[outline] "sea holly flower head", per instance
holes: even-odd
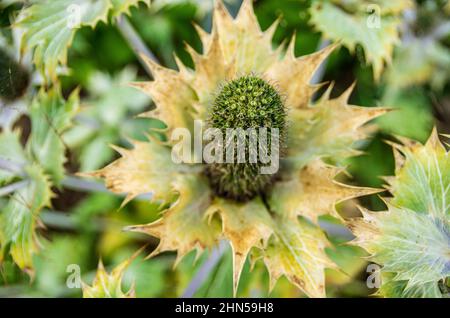
[[[357,153],[353,148],[355,142],[366,137],[370,131],[364,124],[385,112],[384,108],[369,108],[347,105],[352,87],[336,98],[330,98],[332,86],[313,104],[310,99],[320,86],[309,85],[315,71],[337,45],[332,45],[314,54],[298,57],[294,53],[294,37],[286,51],[283,47],[272,48],[272,38],[277,22],[265,31],[261,30],[253,10],[252,1],[245,0],[236,18],[231,16],[221,1],[216,1],[211,34],[197,28],[203,44],[202,55],[188,46],[195,65],[194,71],[178,61],[178,71],[167,69],[148,59],[148,65],[154,76],[154,81],[132,84],[151,96],[157,107],[143,116],[157,118],[166,124],[166,142],[149,138],[149,142],[133,141],[133,149],[116,148],[123,157],[91,175],[104,178],[110,190],[127,194],[126,202],[143,193],[153,193],[153,198],[164,202],[166,208],[161,218],[153,223],[127,227],[128,230],[141,232],[160,238],[160,243],[151,255],[167,251],[177,251],[177,262],[193,249],[199,253],[225,239],[230,242],[233,253],[234,294],[236,294],[241,271],[249,254],[253,254],[253,259],[262,260],[269,271],[272,289],[279,277],[284,276],[310,297],[325,297],[325,278],[324,269],[336,267],[327,257],[324,249],[330,244],[317,223],[318,217],[327,214],[339,217],[335,209],[336,202],[380,191],[375,189],[353,187],[337,182],[334,178],[343,170],[325,163],[322,159],[331,157],[336,161]],[[188,130],[194,137],[198,120],[221,132],[231,129],[265,128],[279,132],[279,140],[267,137],[266,150],[279,150],[279,167],[272,176],[258,173],[264,162],[258,156],[256,162],[238,162],[208,163],[202,160],[175,162],[172,158],[173,150],[180,145],[172,134],[180,129]],[[251,152],[249,147],[244,153],[248,158]],[[278,147],[271,146],[278,140]]]

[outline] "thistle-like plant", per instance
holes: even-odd
[[[388,297],[440,297],[449,296],[448,280],[450,276],[450,158],[449,153],[439,140],[437,132],[435,130],[425,145],[405,139],[402,145],[393,143],[396,162],[396,177],[387,177],[388,189],[392,194],[392,198],[386,199],[388,210],[384,212],[371,212],[363,209],[363,218],[353,220],[349,224],[356,236],[354,243],[366,249],[371,255],[371,259],[382,266],[382,284],[379,290],[380,295]]]
[[[336,46],[332,45],[314,54],[298,57],[294,55],[295,37],[285,52],[282,47],[273,50],[271,41],[277,22],[265,31],[261,31],[252,7],[252,1],[246,0],[243,4],[237,17],[233,19],[219,0],[214,8],[211,34],[198,28],[204,51],[202,55],[188,47],[195,65],[195,71],[178,62],[179,71],[168,69],[148,60],[148,65],[154,76],[154,81],[133,84],[153,98],[157,109],[143,115],[159,119],[166,124],[168,141],[150,140],[146,142],[133,141],[133,150],[116,148],[122,157],[108,166],[91,174],[105,179],[107,187],[115,192],[128,194],[125,203],[141,194],[152,192],[154,200],[160,200],[167,208],[160,219],[153,223],[127,227],[131,231],[141,232],[160,238],[160,243],[152,255],[167,251],[177,251],[177,262],[192,250],[200,252],[215,245],[221,239],[229,239],[233,252],[234,292],[236,295],[240,274],[250,252],[254,261],[261,259],[269,270],[271,289],[282,274],[310,297],[325,297],[324,268],[336,267],[328,258],[324,249],[330,244],[317,223],[319,216],[329,214],[339,218],[334,205],[343,200],[373,193],[379,190],[349,186],[338,182],[334,179],[343,169],[325,164],[324,159],[331,158],[334,162],[357,153],[353,148],[356,142],[366,137],[370,130],[364,124],[385,112],[383,108],[367,108],[347,105],[352,87],[336,98],[330,98],[332,84],[318,101],[312,103],[311,98],[320,86],[308,85],[315,71]],[[194,129],[194,120],[202,120],[217,129],[260,127],[279,129],[281,161],[278,173],[271,178],[254,172],[263,162],[251,164],[175,164],[171,158],[171,150],[175,144],[169,137],[176,128]]]

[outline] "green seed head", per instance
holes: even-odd
[[[277,150],[281,149],[285,130],[286,114],[282,100],[275,88],[260,78],[253,76],[244,76],[226,84],[217,96],[213,104],[210,115],[209,126],[220,129],[225,139],[227,128],[240,129],[246,130],[253,127],[257,132],[259,128],[267,128],[267,141],[266,145],[267,153],[271,155],[271,128],[278,128],[280,138]],[[258,154],[256,163],[251,163],[249,159],[249,136],[245,140],[245,163],[237,163],[237,151],[234,152],[234,163],[214,163],[206,165],[206,173],[215,192],[219,196],[238,201],[247,201],[264,191],[271,183],[274,178],[274,174],[262,174],[260,167],[269,165],[267,162],[262,163]]]
[[[2,49],[0,49],[0,99],[7,101],[13,101],[22,96],[25,92],[29,84],[30,79],[27,71],[19,64],[6,52]]]

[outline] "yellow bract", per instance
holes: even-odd
[[[157,141],[153,140],[150,142],[143,142],[133,141],[134,148],[131,150],[115,147],[113,148],[120,153],[122,157],[108,166],[91,174],[92,176],[104,178],[109,189],[117,193],[128,193],[124,203],[125,204],[140,194],[153,193],[153,199],[168,199],[172,190],[171,185],[177,166],[172,163],[170,149]]]
[[[111,273],[107,273],[103,265],[102,261],[99,262],[98,269],[92,285],[92,286],[87,285],[83,283],[82,288],[83,294],[83,298],[135,298],[135,292],[133,287],[127,292],[122,292],[122,279],[126,269],[127,269],[133,259],[133,257],[116,266]]]
[[[448,266],[450,251],[448,240],[448,234],[450,230],[450,156],[434,131],[425,145],[402,138],[403,145],[393,144],[396,158],[396,176],[387,179],[388,183],[387,187],[393,196],[387,203],[389,210],[382,212],[371,212],[363,209],[363,218],[353,220],[348,223],[357,238],[352,242],[366,249],[371,255],[371,259],[382,266],[383,279],[379,294],[394,297],[446,297],[439,287],[439,281],[444,281],[450,274]]]
[[[179,195],[178,200],[166,211],[161,219],[147,225],[133,226],[127,228],[127,230],[146,233],[157,237],[161,240],[159,245],[152,255],[156,255],[162,252],[167,251],[177,250],[178,254],[176,264],[189,252],[193,249],[196,249],[199,255],[204,248],[212,247],[217,242],[217,238],[220,232],[218,224],[212,220],[208,222],[206,215],[207,210],[211,203],[211,193],[207,183],[202,176],[192,175],[179,175],[173,184],[173,188]]]
[[[221,199],[217,199],[210,209],[209,216],[217,212],[221,215],[223,236],[230,241],[233,252],[233,260],[234,294],[236,294],[240,275],[247,257],[252,247],[264,248],[265,244],[273,232],[273,222],[268,212],[261,199],[259,198],[247,203],[236,203]]]
[[[356,187],[343,184],[333,179],[344,170],[326,165],[321,160],[317,160],[312,162],[301,170],[290,179],[276,183],[272,191],[269,196],[269,203],[273,211],[289,218],[295,219],[299,216],[304,216],[316,223],[319,216],[330,214],[337,218],[341,218],[335,208],[336,203],[346,200],[379,192],[381,190],[369,188]]]

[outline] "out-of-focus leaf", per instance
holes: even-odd
[[[130,266],[125,275],[123,281],[125,286],[132,286],[134,285],[137,297],[141,298],[156,297],[161,297],[164,291],[167,287],[166,275],[165,274],[169,266],[168,260],[161,259],[145,260],[144,257],[138,257]]]
[[[404,44],[397,49],[395,55],[392,65],[388,70],[386,74],[387,85],[396,87],[402,88],[414,85],[421,85],[430,82],[432,87],[436,89],[441,89],[450,77],[450,49],[444,46],[434,39],[431,38],[426,40],[420,39],[414,39],[412,42]]]
[[[343,9],[346,3],[345,1],[316,1],[312,6],[310,11],[311,15],[311,20],[315,27],[327,38],[337,41],[341,41],[348,48],[353,52],[357,44],[360,44],[364,49],[366,61],[373,65],[374,75],[375,79],[379,79],[384,68],[384,64],[391,61],[394,45],[399,41],[398,28],[401,22],[398,16],[391,14],[383,14],[383,7],[386,13],[399,12],[390,7],[386,10],[384,1],[372,1],[360,3],[353,2],[354,6],[349,6],[344,9],[355,10],[350,13]],[[401,9],[405,9],[411,5],[411,1],[391,1],[401,5]],[[380,8],[380,12],[376,12],[369,15],[368,9],[374,10],[374,6]]]
[[[65,146],[62,139],[62,133],[71,126],[71,121],[78,109],[79,103],[77,90],[73,92],[66,102],[62,97],[58,88],[55,88],[48,92],[41,91],[39,95],[32,104],[30,114],[32,122],[32,130],[30,138],[27,145],[36,161],[44,168],[46,172],[52,176],[53,181],[57,184],[61,181],[64,176],[65,150]]]
[[[407,137],[424,142],[429,135],[434,123],[434,118],[429,100],[422,89],[397,90],[391,87],[388,87],[383,98],[382,104],[394,110],[383,116],[376,119],[378,126],[386,133]]]
[[[326,277],[327,279],[327,286],[333,285],[336,286],[340,286],[348,283],[352,281],[358,273],[362,271],[367,262],[364,258],[368,254],[361,249],[362,248],[346,245],[345,243],[334,240],[332,240],[334,246],[326,250],[327,254],[333,262],[337,264],[341,271],[332,270],[328,270]]]
[[[22,52],[34,49],[33,58],[34,62],[44,75],[48,75],[52,80],[56,80],[56,69],[58,65],[67,63],[67,49],[70,46],[77,29],[83,26],[89,26],[94,27],[100,21],[107,21],[107,16],[112,4],[109,0],[100,0],[96,1],[86,0],[31,0],[32,5],[23,11],[23,16],[16,25],[24,29],[21,47]]]
[[[111,0],[113,8],[113,15],[119,15],[123,13],[128,14],[129,14],[129,11],[132,6],[136,6],[141,2],[150,5],[151,0]]]
[[[134,81],[136,77],[136,70],[126,67],[122,72],[113,77],[102,73],[96,73],[90,78],[88,89],[90,96],[84,103],[85,104],[77,118],[77,124],[65,133],[63,138],[70,148],[79,151],[80,171],[92,171],[103,166],[113,158],[114,152],[110,146],[112,144],[120,144],[129,137],[137,137],[139,129],[145,127],[144,134],[150,133],[150,128],[155,126],[154,120],[146,120],[146,126],[133,124],[139,119],[133,120],[128,118],[139,113],[151,103],[149,97],[137,90],[129,86],[130,82]]]
[[[99,137],[93,139],[82,148],[79,158],[80,162],[80,171],[92,171],[97,169],[102,166],[113,158],[115,151],[109,146],[117,140],[113,134],[108,134],[104,133],[97,136]]]
[[[70,274],[70,265],[77,265],[80,269],[80,275],[87,269],[90,254],[90,242],[87,236],[56,235],[48,242],[44,244],[45,253],[41,253],[35,258],[36,276],[36,288],[46,296],[55,297],[70,295],[77,293],[81,291],[68,288],[66,284]]]
[[[2,2],[0,4],[0,8],[5,8],[9,6],[10,5],[18,3],[22,3],[25,1],[23,0],[2,0]]]

